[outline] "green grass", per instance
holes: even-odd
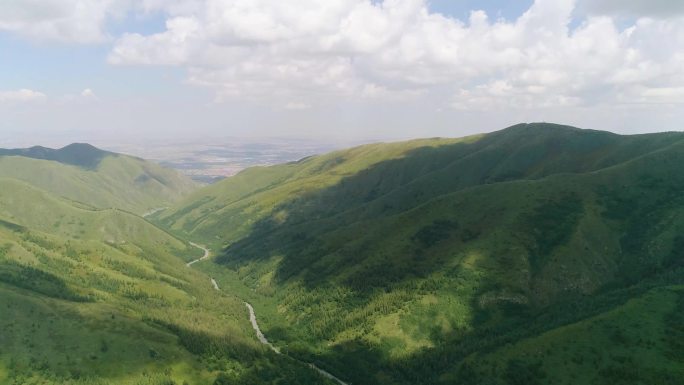
[[[626,136],[545,124],[518,125],[492,134],[456,139],[427,139],[400,143],[367,145],[278,166],[253,168],[191,194],[149,219],[165,230],[136,215],[180,198],[187,192],[173,177],[138,159],[112,155],[43,160],[14,156],[0,156],[0,384],[286,384],[331,383],[297,360],[311,362],[354,384],[683,384],[684,262],[681,249],[684,242],[684,176],[684,135],[678,133]],[[256,341],[243,300],[254,304],[264,334],[286,354],[277,356]],[[185,267],[202,252],[182,239],[208,244],[214,253],[212,260]],[[214,290],[208,278],[215,278],[222,290]]]
[[[269,338],[298,357],[319,363],[334,373],[345,373],[353,383],[445,383],[478,370],[490,373],[474,383],[551,383],[575,380],[598,384],[616,378],[614,365],[590,369],[592,378],[572,378],[570,369],[551,371],[562,358],[519,360],[503,350],[528,339],[536,348],[546,343],[539,336],[578,333],[576,338],[590,340],[594,337],[566,327],[622,309],[633,294],[622,296],[622,291],[672,270],[680,274],[684,205],[680,198],[684,183],[679,170],[684,161],[684,135],[677,133],[629,136],[550,125],[519,125],[483,136],[460,139],[439,139],[364,146],[274,167],[251,169],[200,191],[160,214],[155,220],[178,233],[202,240],[220,252],[215,260],[231,272],[221,273],[221,266],[204,267],[231,288],[245,284],[254,290],[235,289],[254,303]],[[660,347],[652,352],[652,360],[668,361],[657,332],[665,327],[663,319],[655,317],[640,338]],[[666,383],[681,370],[681,363],[644,370],[642,382]],[[579,312],[584,318],[570,318],[554,308],[574,303],[578,301],[595,312]],[[491,358],[491,363],[473,368],[459,366],[462,360],[482,355]],[[648,311],[664,315],[673,298],[666,289],[661,306]],[[525,331],[530,322],[547,316],[557,321],[537,325],[532,335]],[[643,353],[637,348],[623,352],[625,366]],[[621,298],[604,306],[602,293],[618,293]],[[621,330],[617,318],[606,316],[612,326]],[[578,346],[569,357],[583,354]],[[624,317],[636,317],[637,312],[628,311]]]
[[[216,383],[291,384],[301,383],[324,384],[328,382],[315,372],[298,363],[273,355],[256,340],[243,302],[229,292],[214,290],[207,275],[185,266],[185,261],[200,255],[201,251],[135,215],[118,209],[93,209],[56,196],[19,180],[0,177],[0,384],[212,384]]]
[[[668,346],[672,337],[668,329],[673,325],[665,320],[683,310],[678,306],[682,293],[682,285],[652,289],[606,312],[520,340],[484,354],[472,354],[463,361],[456,377],[444,377],[442,381],[472,381],[476,383],[489,379],[490,383],[513,384],[521,383],[530,384],[633,384],[637,383],[652,384],[681,384],[684,371],[679,350],[672,352]],[[509,371],[511,364],[520,368],[514,372]]]
[[[116,208],[126,210],[141,215],[153,209],[167,206],[187,195],[197,187],[191,180],[172,170],[165,169],[151,162],[132,157],[104,152],[95,162],[87,162],[88,167],[55,161],[31,158],[23,156],[0,156],[0,177],[20,180],[53,194],[94,208]]]

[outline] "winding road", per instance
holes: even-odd
[[[274,352],[277,354],[281,354],[280,350],[269,342],[260,329],[257,320],[255,312],[251,304],[247,302],[244,302],[249,312],[249,319],[259,341],[270,348]],[[336,382],[341,385],[352,385],[343,381],[337,377],[311,363],[305,362],[292,357],[291,358],[306,365],[325,377]],[[194,264],[208,258],[211,252],[207,248],[192,242],[189,243],[193,246],[202,249],[204,252],[204,256],[187,263],[186,266],[190,267]],[[212,276],[211,283],[215,290],[220,291],[217,281]]]
[[[255,330],[258,339],[262,344],[266,345],[273,351],[278,354],[281,354],[280,350],[271,344],[266,338],[259,328],[254,310],[251,304],[245,302],[246,307],[248,308],[250,321],[254,330]]]
[[[186,266],[189,267],[196,263],[206,259],[208,258],[210,253],[208,249],[202,246],[192,242],[190,242],[191,245],[204,251],[204,255],[201,257],[192,261],[187,263]]]

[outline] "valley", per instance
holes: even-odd
[[[245,303],[249,313],[249,319],[252,326],[260,343],[268,347],[272,351],[277,354],[281,354],[280,350],[271,344],[264,335],[259,327],[256,315],[253,307],[250,303],[246,302]],[[325,377],[338,383],[341,385],[347,385],[347,384],[335,376],[311,363],[301,362],[303,364],[313,369]],[[204,251],[204,255],[200,258],[192,261],[187,264],[189,268],[195,263],[205,260],[209,257],[209,250],[197,244],[190,242],[191,245],[201,249]],[[213,277],[210,280],[215,290],[220,291],[217,281]]]
[[[679,133],[627,136],[546,124],[520,125],[486,135],[456,139],[437,139],[363,146],[274,167],[250,169],[196,193],[152,219],[163,226],[224,250],[215,257],[219,265],[202,267],[221,282],[238,280],[252,289],[228,288],[249,300],[261,318],[261,329],[282,351],[336,373],[350,373],[352,383],[386,384],[409,383],[576,383],[576,373],[591,373],[584,383],[612,383],[625,371],[661,383],[677,383],[682,365],[663,340],[681,288],[682,274],[676,252],[678,223],[676,192],[682,187],[678,167],[683,137]],[[616,313],[630,320],[642,311],[639,297],[663,305],[656,312],[664,318],[643,327],[609,315]],[[535,354],[524,356],[506,354],[509,345],[515,353],[527,345]],[[625,337],[619,344],[602,339],[606,332]],[[637,365],[637,355],[651,364]],[[647,251],[656,242],[659,249]]]
[[[249,167],[274,165],[299,159],[316,154],[328,152],[337,148],[350,146],[332,144],[328,141],[316,140],[276,138],[263,138],[258,140],[234,137],[224,137],[220,138],[206,138],[202,141],[195,138],[179,141],[155,141],[142,146],[138,144],[102,142],[106,147],[120,153],[134,154],[156,162],[165,167],[175,169],[199,183],[212,183],[234,175]]]
[[[182,175],[139,159],[80,146],[51,151],[14,151],[0,157],[0,383],[5,384],[455,384],[595,384],[618,383],[681,384],[684,377],[684,261],[681,253],[684,210],[680,194],[684,189],[684,135],[677,133],[625,136],[542,123],[518,125],[488,134],[452,139],[439,138],[366,145],[268,167],[252,167],[211,186],[200,187]]]
[[[210,255],[210,251],[206,248],[193,242],[189,242],[190,245],[201,250],[202,250],[203,254],[200,258],[192,260],[186,264],[187,267],[191,267],[192,265],[196,263],[207,259]]]
[[[158,384],[269,383],[278,379],[294,383],[303,379],[309,383],[325,383],[325,379],[301,365],[273,357],[254,337],[243,302],[230,294],[215,291],[208,276],[187,267],[189,261],[208,256],[208,252],[170,234],[124,208],[110,208],[117,200],[77,202],[78,189],[65,189],[59,174],[53,174],[60,179],[33,185],[28,178],[18,179],[9,174],[0,178],[0,312],[0,384]],[[66,175],[83,175],[73,180],[90,180],[88,188],[108,191],[109,185],[93,182],[107,178],[107,172],[120,166],[113,164],[94,170],[58,163],[46,165],[55,170],[65,170]],[[156,195],[159,189],[146,189],[146,185],[134,184],[126,188],[126,201],[135,202],[127,197],[139,197],[153,209],[165,201]],[[12,156],[0,157],[0,162],[32,162]],[[187,184],[192,184],[168,170],[164,170],[169,176]],[[140,170],[158,167],[142,163]],[[149,208],[137,205],[140,214]]]
[[[0,0],[0,385],[684,385],[684,0],[306,0]]]

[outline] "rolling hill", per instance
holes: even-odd
[[[154,209],[167,206],[190,193],[197,187],[192,181],[177,172],[138,158],[113,153],[101,150],[87,144],[73,144],[57,150],[40,147],[33,147],[28,149],[0,150],[0,177],[18,179],[62,197],[98,208],[119,208],[141,215]]]
[[[248,383],[253,384],[328,384],[327,380],[301,364],[273,354],[258,342],[251,327],[244,303],[232,294],[214,290],[209,276],[186,266],[186,262],[202,255],[202,251],[160,229],[141,217],[120,208],[98,208],[60,196],[19,179],[2,176],[0,180],[0,342],[0,384],[120,384],[129,385],[218,384]],[[82,171],[50,161],[11,156],[1,162],[15,162],[16,167],[37,166],[28,170],[49,170],[55,181],[73,176],[72,189],[81,184],[95,191],[106,191],[107,186],[96,184],[112,175],[96,175],[104,170],[117,170],[117,165],[99,165],[96,171]],[[117,195],[124,187],[111,191],[113,204],[128,199]],[[148,166],[136,160],[122,159],[128,164]],[[54,182],[39,180],[45,184],[54,188]],[[35,174],[23,179],[40,179]],[[145,196],[153,203],[153,196]]]
[[[21,156],[30,158],[55,161],[60,163],[72,165],[88,169],[95,169],[105,157],[118,156],[118,154],[107,151],[101,150],[87,143],[74,143],[59,149],[54,149],[38,146],[22,149],[0,149],[0,156]]]
[[[273,356],[254,339],[243,302],[213,289],[207,276],[185,266],[185,260],[199,256],[198,251],[140,218],[117,209],[96,210],[73,206],[68,202],[19,181],[0,178],[0,307],[0,384],[56,383],[61,384],[210,384],[215,382],[268,384],[276,380],[286,383],[326,383],[324,379],[298,364]]]
[[[684,258],[681,252],[684,227],[684,133],[669,133],[627,136],[549,124],[523,124],[485,135],[456,139],[430,139],[399,143],[368,145],[268,168],[253,168],[194,193],[153,218],[172,232],[201,240],[222,251],[208,271],[229,283],[238,280],[252,289],[233,288],[251,298],[266,323],[265,334],[290,353],[321,365],[357,384],[469,383],[508,384],[642,383],[681,384],[684,377],[684,307]]]

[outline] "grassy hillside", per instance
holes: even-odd
[[[142,218],[117,209],[96,209],[69,201],[15,179],[0,178],[0,324],[0,384],[270,384],[327,383],[325,379],[302,365],[271,353],[260,345],[254,336],[244,303],[231,294],[214,290],[208,276],[185,266],[185,260],[198,257],[203,252],[157,228]]]
[[[374,209],[361,214],[372,218],[380,210],[398,212],[419,204],[433,197],[472,186],[522,179],[537,179],[557,173],[588,172],[611,166],[653,151],[684,137],[677,133],[631,136],[621,136],[605,132],[584,130],[563,126],[533,124],[516,126],[487,135],[453,139],[436,138],[396,143],[373,144],[304,159],[300,161],[271,167],[250,168],[227,180],[197,191],[160,215],[158,219],[170,228],[198,236],[212,242],[232,242],[249,232],[255,221],[274,214],[275,208],[281,208],[284,204],[306,199],[309,206],[313,206],[312,200],[328,199],[326,212],[316,214],[322,216],[361,207]]]
[[[227,282],[238,279],[256,291],[249,294],[264,317],[266,335],[294,354],[317,362],[357,384],[436,383],[548,384],[565,383],[649,383],[680,384],[684,374],[680,297],[684,278],[681,234],[684,229],[684,172],[684,135],[679,133],[627,136],[546,124],[519,125],[487,135],[458,139],[438,139],[364,146],[274,167],[251,169],[196,193],[156,218],[163,225],[224,249],[216,261],[228,268],[222,277]],[[211,267],[212,274],[221,275],[219,267]]]
[[[0,149],[0,156],[21,156],[30,158],[55,161],[60,163],[72,165],[88,169],[96,169],[99,164],[105,157],[114,156],[119,156],[117,154],[99,149],[91,145],[84,143],[74,143],[59,149],[54,149],[38,146],[22,149]]]
[[[138,158],[106,152],[84,144],[74,144],[59,150],[48,149],[40,147],[18,150],[0,150],[0,177],[18,179],[57,195],[98,208],[121,208],[141,215],[154,209],[167,206],[188,194],[197,187],[192,181],[176,172]]]

